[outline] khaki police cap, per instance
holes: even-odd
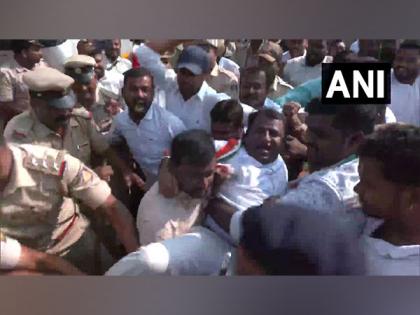
[[[47,67],[39,67],[32,71],[25,72],[23,76],[23,81],[28,87],[32,98],[37,98],[44,99],[48,105],[58,108],[70,108],[74,106],[73,97],[70,90],[71,86],[74,82],[72,78],[53,68]]]
[[[94,58],[86,55],[74,55],[66,60],[65,64],[64,62],[65,73],[73,78],[77,82],[84,84],[89,84],[92,79],[93,79],[94,75],[94,67],[96,63]]]

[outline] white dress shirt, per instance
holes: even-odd
[[[186,130],[184,125],[181,120],[154,102],[144,117],[138,125],[130,118],[128,111],[124,111],[115,117],[110,131],[108,135],[111,144],[116,144],[125,139],[135,160],[138,162],[148,178],[149,184],[156,179],[158,172],[159,165],[164,154],[165,150],[169,150],[173,138],[178,134]]]
[[[401,275],[420,276],[420,244],[400,246],[397,246],[383,240],[371,237],[371,234],[382,224],[382,220],[380,220],[369,218],[367,222],[362,241],[364,248],[368,275],[395,276]]]
[[[282,56],[282,62],[285,63],[289,60],[292,59],[293,59],[290,54],[290,51],[287,51],[283,53]],[[303,55],[301,56],[306,56],[306,49],[305,48]]]
[[[120,74],[124,74],[124,72],[132,68],[132,62],[129,60],[120,56],[118,56],[116,60],[117,61],[112,62],[107,59],[106,60],[107,63],[106,64],[105,71],[111,72],[115,72],[114,71]]]
[[[284,196],[280,199],[280,202],[294,205],[322,212],[326,212],[337,215],[343,222],[350,225],[357,233],[361,234],[363,230],[366,219],[366,217],[361,210],[359,202],[358,196],[354,190],[355,185],[359,182],[358,165],[358,158],[343,164],[339,163],[335,165],[313,173],[297,180],[298,186],[288,190]],[[235,240],[239,240],[241,233],[240,221],[241,219],[239,214],[235,213],[232,218],[230,226],[231,234]]]
[[[160,55],[151,49],[146,45],[141,45],[136,51],[140,64],[151,71],[153,75],[155,84],[159,89],[165,92],[165,105],[167,109],[182,120],[187,129],[202,129],[210,132],[210,112],[216,103],[225,99],[230,99],[229,96],[223,93],[218,93],[204,82],[197,94],[185,101],[180,93],[176,79],[173,75],[164,65],[160,59]]]
[[[295,87],[302,84],[307,81],[313,79],[320,77],[322,73],[322,63],[332,63],[332,56],[325,56],[324,60],[320,63],[314,66],[306,66],[306,56],[301,56],[289,60],[286,65],[284,69],[284,80],[290,84]]]
[[[282,197],[286,191],[288,182],[288,170],[280,154],[274,162],[267,164],[262,164],[249,155],[243,146],[234,156],[223,163],[231,165],[234,171],[232,177],[221,185],[217,196],[238,210],[235,215],[239,215],[248,208],[261,205],[268,197]],[[206,220],[206,225],[220,236],[230,243],[233,241],[225,231],[209,216]]]
[[[405,84],[400,83],[395,76],[392,70],[391,77],[391,103],[389,106],[395,115],[398,122],[406,123],[415,125],[420,127],[420,75],[416,80],[413,85]]]

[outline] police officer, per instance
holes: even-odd
[[[44,46],[37,40],[13,40],[11,43],[11,47],[14,53],[14,59],[16,63],[16,66],[12,68],[0,68],[0,132],[3,132],[5,126],[11,118],[29,108],[29,95],[28,90],[22,79],[24,73],[32,70],[36,67],[42,65],[42,53],[41,48]]]
[[[5,236],[16,240],[23,245],[35,250],[61,256],[83,271],[91,274],[103,272],[112,262],[102,246],[99,253],[103,259],[101,269],[96,269],[95,260],[94,239],[87,220],[80,211],[75,199],[109,220],[126,251],[130,252],[139,247],[133,220],[128,210],[112,195],[109,187],[105,181],[100,180],[96,174],[79,160],[64,152],[42,146],[26,144],[8,144],[0,143],[0,229]],[[61,96],[56,96],[49,101],[54,101],[58,105],[64,106],[69,100],[69,95]]]
[[[106,156],[111,165],[115,166],[121,171],[128,186],[135,184],[142,187],[144,184],[140,177],[127,168],[110,147],[103,135],[99,133],[89,114],[85,112],[73,112],[73,108],[76,102],[74,95],[70,88],[74,82],[72,78],[52,68],[42,67],[24,74],[23,80],[28,87],[31,98],[31,109],[13,118],[8,124],[4,132],[5,139],[10,142],[38,144],[61,150],[63,149],[87,165],[91,167],[92,153],[102,156]],[[94,169],[100,177],[107,180],[113,173],[111,166],[101,166]],[[65,101],[58,102],[56,98],[65,96]]]

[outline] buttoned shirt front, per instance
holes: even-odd
[[[190,197],[190,196],[183,192],[172,198],[166,198],[159,193],[159,183],[155,183],[142,199],[139,206],[137,217],[137,228],[139,232],[140,244],[145,245],[151,243],[173,238],[189,232],[192,227],[201,223],[203,200]]]
[[[160,59],[160,55],[155,52],[146,45],[141,45],[136,51],[140,64],[152,72],[156,86],[165,92],[165,108],[182,120],[187,129],[202,129],[210,132],[210,112],[216,103],[222,100],[229,99],[229,96],[223,93],[218,93],[204,81],[199,91],[188,100],[184,100],[179,90],[176,78],[164,65]]]
[[[77,159],[63,152],[42,146],[32,145],[9,145],[13,158],[13,166],[10,180],[1,194],[0,203],[0,214],[1,218],[0,225],[1,231],[7,236],[17,240],[24,245],[40,251],[56,254],[62,254],[72,246],[84,233],[88,225],[87,219],[81,214],[77,205],[72,198],[78,199],[90,208],[95,209],[104,203],[110,194],[110,188],[105,182],[100,180],[96,174]]]
[[[92,120],[86,117],[74,116],[70,118],[69,124],[63,137],[53,131],[40,122],[36,116],[32,111],[26,111],[14,117],[7,125],[4,132],[4,136],[7,141],[14,143],[23,144],[27,143],[41,145],[60,150],[65,150],[70,154],[79,159],[87,165],[90,165],[92,151],[100,155],[104,153],[110,147],[105,137],[98,132]]]
[[[392,71],[391,78],[391,103],[389,106],[395,115],[398,122],[412,124],[416,126],[420,126],[420,77],[419,75],[412,85],[400,83]]]
[[[290,84],[295,87],[309,80],[314,79],[321,76],[322,68],[322,63],[332,63],[332,56],[325,56],[322,62],[314,66],[310,66],[306,65],[306,56],[301,56],[289,60],[286,65],[284,69],[284,80]]]
[[[184,125],[181,120],[174,115],[154,102],[138,125],[130,118],[128,110],[116,115],[108,137],[110,143],[115,144],[119,143],[125,139],[135,160],[139,163],[141,167],[145,172],[147,177],[154,180],[158,173],[158,168],[165,151],[170,149],[171,143],[174,137],[178,134],[186,130]]]

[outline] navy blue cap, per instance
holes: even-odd
[[[178,69],[185,68],[192,72],[195,75],[200,75],[206,73],[210,70],[210,59],[206,51],[198,46],[192,45],[185,48],[181,53],[178,60],[176,68]]]

